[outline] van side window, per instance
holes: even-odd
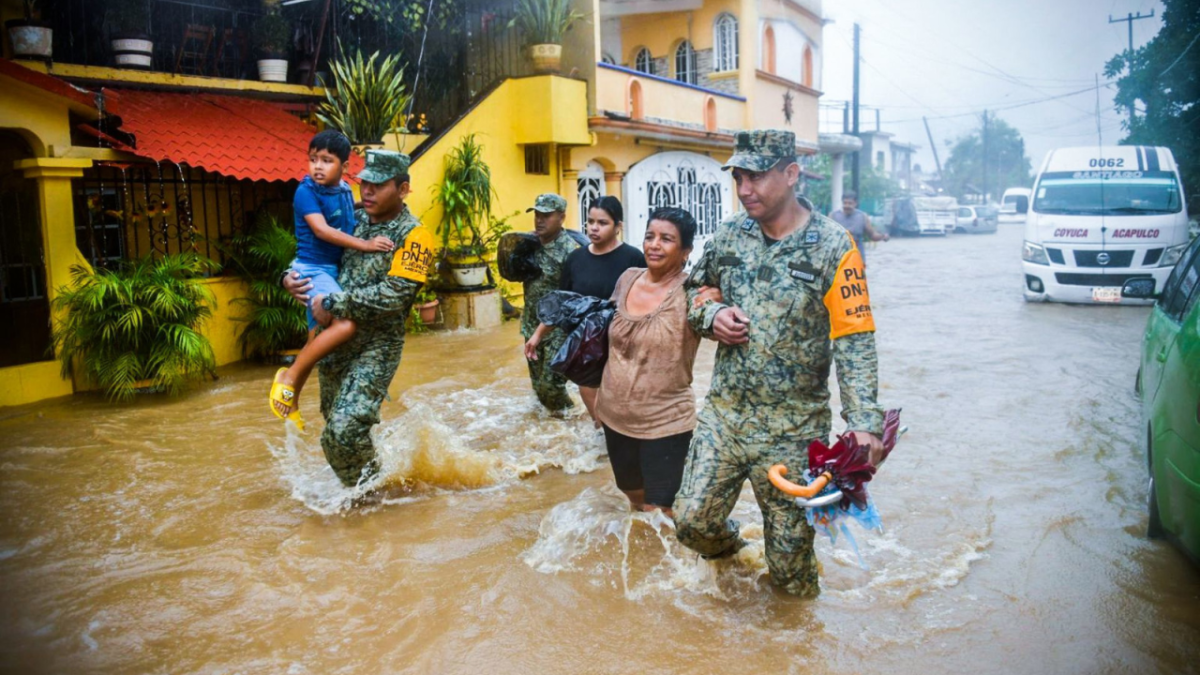
[[[1160,308],[1169,316],[1177,320],[1181,319],[1194,300],[1195,292],[1200,282],[1200,257],[1197,253],[1200,248],[1200,238],[1190,248],[1182,261],[1175,268],[1164,285],[1164,289],[1159,301]]]

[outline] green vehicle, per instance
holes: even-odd
[[[1145,421],[1150,478],[1148,535],[1152,538],[1164,537],[1174,542],[1195,561],[1200,563],[1200,239],[1194,239],[1164,284],[1161,293],[1156,294],[1152,278],[1131,279],[1122,288],[1123,297],[1157,299],[1146,328],[1138,380]]]

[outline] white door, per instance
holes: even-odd
[[[588,212],[592,204],[605,195],[604,168],[598,163],[593,161],[588,163],[584,169],[580,171],[577,177],[577,190],[579,209],[579,218],[578,229],[586,234]]]
[[[650,213],[657,208],[667,206],[682,208],[690,212],[697,220],[697,231],[693,250],[688,262],[688,269],[700,257],[705,243],[711,238],[719,224],[734,211],[734,196],[730,179],[727,173],[722,171],[720,163],[710,157],[690,152],[673,151],[654,154],[630,168],[624,180],[626,226],[624,240],[640,249]]]

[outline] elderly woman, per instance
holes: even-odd
[[[687,277],[684,270],[698,226],[689,212],[676,208],[659,208],[651,214],[643,244],[647,268],[627,270],[619,279],[612,297],[618,307],[609,328],[609,353],[596,403],[597,418],[603,425],[609,456],[617,484],[637,510],[661,509],[668,515],[681,482],[684,465],[696,419],[695,398],[691,388],[692,370],[700,339],[687,322],[687,300],[683,285]]]

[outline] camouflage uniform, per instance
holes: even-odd
[[[365,211],[357,210],[354,236],[365,239],[383,235],[398,245],[394,254],[344,249],[338,281],[344,292],[329,295],[324,304],[333,316],[356,321],[357,330],[353,338],[319,363],[321,411],[327,423],[320,441],[328,462],[344,485],[351,486],[376,474],[379,469],[370,435],[371,428],[380,421],[379,410],[401,359],[407,319],[416,294],[424,281],[424,272],[432,256],[433,238],[406,206],[397,217],[387,222],[372,223]],[[367,182],[380,183],[408,170],[408,156],[386,151],[369,151],[365,170],[358,177]]]
[[[828,380],[832,359],[837,359],[843,414],[851,430],[882,434],[882,412],[876,404],[877,372],[873,322],[859,253],[846,229],[814,213],[808,224],[769,247],[758,223],[742,212],[721,224],[686,283],[692,300],[701,286],[720,287],[725,302],[690,306],[689,322],[701,335],[712,337],[715,314],[729,306],[739,306],[749,318],[748,344],[718,347],[711,388],[694,434],[681,487],[674,506],[679,541],[704,555],[717,557],[741,546],[737,522],[727,519],[747,477],[763,514],[767,561],[773,582],[794,595],[815,596],[819,591],[812,531],[801,508],[766,480],[769,466],[783,462],[796,476],[807,466],[807,443],[815,438],[827,439],[831,431]],[[739,132],[738,151],[728,164],[753,171],[768,171],[781,157],[794,156],[794,140],[790,132]]]
[[[563,232],[551,243],[543,246],[535,255],[535,262],[543,272],[538,278],[524,283],[524,309],[521,324],[521,332],[526,341],[533,335],[539,324],[537,313],[538,302],[549,292],[559,290],[562,270],[565,260],[579,245],[572,237]],[[568,335],[557,329],[549,332],[537,347],[537,361],[527,360],[532,387],[538,399],[544,407],[553,412],[569,409],[574,405],[566,390],[566,379],[549,368],[550,361],[560,348]],[[528,211],[536,210],[544,213],[566,210],[566,201],[561,196],[553,194],[542,194]]]

